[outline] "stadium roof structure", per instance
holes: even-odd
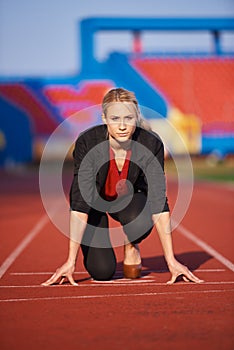
[[[81,21],[80,26],[82,65],[82,71],[93,71],[98,63],[94,56],[94,36],[96,32],[113,30],[120,31],[126,30],[133,31],[145,31],[149,30],[162,31],[208,31],[212,33],[214,44],[215,54],[220,55],[222,54],[221,39],[220,33],[223,31],[234,31],[234,18],[142,18],[120,17],[91,17]]]

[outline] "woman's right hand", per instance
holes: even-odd
[[[74,280],[72,275],[73,275],[75,268],[75,264],[68,261],[67,261],[59,268],[56,271],[49,279],[41,284],[43,286],[47,286],[51,285],[55,283],[60,279],[59,284],[62,284],[66,278],[67,278],[71,285],[75,286],[79,286],[78,285]]]

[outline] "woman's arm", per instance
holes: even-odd
[[[177,261],[174,255],[173,249],[173,245],[171,231],[170,216],[169,212],[163,212],[159,214],[152,214],[152,218],[156,228],[161,242],[164,254],[168,267],[172,275],[171,279],[166,283],[173,284],[176,280],[178,276],[182,275],[184,280],[188,282],[188,281],[192,281],[196,283],[205,282],[196,277],[188,268]]]
[[[87,223],[88,215],[84,213],[75,211],[70,211],[70,232],[69,251],[67,261],[59,268],[56,271],[49,279],[41,285],[46,286],[56,283],[60,279],[61,279],[59,283],[61,285],[66,277],[72,285],[77,285],[72,276],[74,272],[77,258],[80,246],[80,243]]]

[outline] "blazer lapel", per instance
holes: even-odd
[[[96,165],[97,181],[101,189],[104,186],[108,171],[109,167],[109,141],[102,135],[106,133],[102,133],[98,139],[97,142],[98,143],[96,147],[95,157],[96,157],[95,161]]]
[[[129,165],[128,178],[129,181],[134,184],[136,180],[143,165],[143,159],[142,152],[140,152],[140,147],[137,147],[138,143],[136,139],[135,141],[133,137],[132,151],[131,160]]]

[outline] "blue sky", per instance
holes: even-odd
[[[108,16],[177,17],[234,17],[234,0],[120,0],[116,1],[104,0],[0,0],[0,76],[25,76],[72,75],[79,72],[80,64],[79,21],[84,18],[98,16]],[[160,34],[151,33],[143,35],[144,47],[147,51],[160,50],[166,50],[171,47],[176,51],[185,46],[191,49],[196,49],[200,44],[200,48],[210,46],[210,37],[205,34],[201,36],[197,34],[193,36],[172,34]],[[96,53],[98,59],[104,59],[109,51],[116,49],[129,50],[132,38],[129,33],[100,33],[97,37],[97,48]],[[227,48],[234,47],[234,34],[224,36],[224,44]]]

